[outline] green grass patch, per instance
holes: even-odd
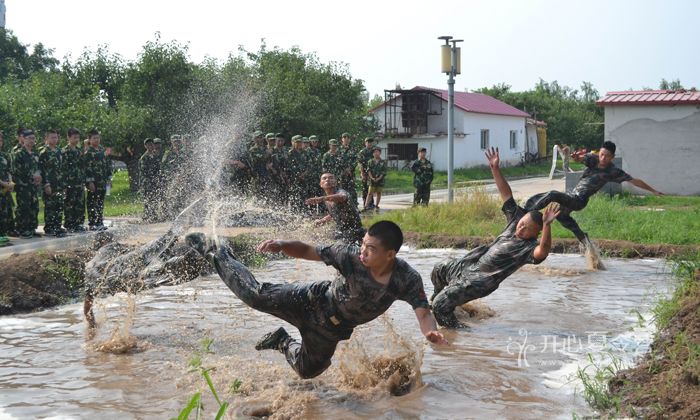
[[[700,228],[700,197],[662,196],[638,196],[624,195],[612,197],[599,194],[592,198],[586,208],[572,214],[582,228],[594,239],[622,240],[645,244],[659,244],[690,245],[698,243]],[[477,191],[469,193],[466,198],[460,196],[454,204],[440,203],[432,204],[427,207],[418,207],[392,211],[366,219],[366,226],[380,220],[391,220],[398,224],[406,231],[464,236],[497,236],[505,226],[505,219],[500,211],[501,201],[496,197]],[[555,222],[553,226],[553,238],[575,238],[572,233]]]

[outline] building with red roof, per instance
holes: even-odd
[[[385,91],[385,101],[369,111],[380,127],[378,132],[379,144],[386,157],[397,162],[415,159],[417,148],[426,147],[429,159],[437,170],[447,170],[447,133],[448,91],[444,89],[437,89],[418,86],[407,90],[398,89]],[[490,96],[481,93],[455,92],[455,107],[454,168],[460,168],[485,164],[484,150],[489,147],[499,147],[502,161],[506,164],[518,164],[524,153],[538,154],[539,148],[537,134],[540,130],[527,130],[528,120],[531,116],[523,111]]]
[[[700,195],[700,166],[697,161],[700,157],[700,92],[694,90],[654,90],[609,92],[596,103],[604,108],[605,122],[604,139],[614,142],[617,147],[617,156],[622,158],[622,168],[632,176],[644,180],[655,188],[667,194],[692,195]],[[625,188],[634,189],[636,193],[642,191],[626,183]]]

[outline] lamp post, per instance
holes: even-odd
[[[454,93],[455,75],[460,74],[461,68],[460,49],[456,46],[458,42],[462,42],[464,40],[456,40],[451,36],[441,36],[437,39],[445,40],[445,44],[441,47],[442,69],[441,71],[448,74],[448,147],[448,202],[452,203],[454,199],[454,182],[453,178],[454,164]]]

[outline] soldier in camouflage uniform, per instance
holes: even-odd
[[[338,181],[342,175],[343,167],[342,155],[338,152],[338,141],[335,139],[329,139],[329,150],[323,156],[321,161],[321,165],[322,173],[333,173]]]
[[[426,298],[420,274],[406,262],[396,257],[403,239],[400,228],[392,222],[382,221],[372,226],[364,237],[362,248],[340,243],[330,246],[314,246],[295,241],[267,240],[258,247],[259,252],[283,253],[291,257],[319,261],[334,267],[341,274],[333,280],[310,283],[259,283],[248,269],[237,260],[227,243],[208,244],[203,234],[201,252],[216,270],[223,281],[236,296],[252,308],[275,316],[297,327],[301,335],[301,343],[294,339],[282,328],[263,336],[254,347],[258,350],[275,349],[285,354],[287,361],[301,378],[312,378],[322,373],[329,367],[338,342],[349,339],[355,327],[369,322],[385,312],[398,299],[410,304],[416,314],[422,334],[432,343],[448,344],[437,328]]]
[[[323,195],[323,191],[319,186],[319,179],[323,172],[322,169],[322,154],[319,145],[319,138],[315,135],[311,135],[309,138],[309,147],[307,150],[309,173],[309,186],[306,198],[314,197]],[[324,207],[323,203],[319,204]],[[320,210],[325,211],[325,208]]]
[[[254,144],[248,151],[248,159],[253,177],[253,191],[260,199],[268,190],[269,184],[268,164],[269,160],[265,140],[261,131],[256,131],[253,136]]]
[[[166,150],[163,154],[160,167],[162,191],[168,204],[163,207],[164,218],[171,218],[178,214],[184,207],[185,198],[184,189],[184,173],[187,157],[183,147],[181,135],[175,134],[170,136],[170,149]]]
[[[373,143],[374,139],[369,137],[364,140],[365,147],[357,153],[356,159],[356,163],[359,163],[360,167],[362,183],[362,200],[363,200],[365,209],[373,208],[375,205],[373,198],[369,193],[369,189],[371,182],[368,175],[368,170],[367,166],[369,161],[373,158]]]
[[[80,132],[75,128],[71,128],[67,131],[68,145],[62,149],[63,163],[62,177],[65,188],[64,211],[64,225],[68,231],[74,233],[83,232],[86,230],[83,225],[85,218],[85,163],[82,151],[80,147]]]
[[[275,146],[270,153],[270,173],[272,180],[275,196],[280,203],[286,203],[288,194],[288,181],[287,164],[288,150],[284,145],[285,139],[281,132],[280,133],[275,134]]]
[[[351,139],[349,133],[343,133],[341,136],[341,141],[342,145],[339,147],[339,151],[342,171],[339,177],[339,186],[350,194],[351,199],[354,203],[358,203],[356,186],[355,181],[356,156],[353,152],[351,146]]]
[[[426,206],[429,204],[430,196],[430,189],[433,178],[433,170],[432,163],[426,159],[426,148],[420,148],[418,151],[418,158],[412,163],[411,168],[412,172],[414,173],[413,184],[416,189],[414,196],[414,205],[422,205]]]
[[[559,213],[558,204],[548,207],[543,215],[535,210],[527,212],[516,204],[513,198],[511,189],[500,171],[498,151],[492,148],[486,155],[497,187],[504,203],[502,209],[507,219],[508,224],[501,234],[489,245],[485,245],[474,249],[461,258],[438,263],[433,269],[431,279],[434,286],[432,305],[435,316],[440,325],[451,328],[458,328],[462,326],[454,314],[455,307],[475,299],[487,296],[498,288],[501,282],[525,264],[538,264],[547,258],[551,245],[551,234],[550,225]],[[541,241],[536,241],[541,230],[543,232]]]
[[[307,177],[307,161],[306,156],[302,148],[303,140],[302,135],[295,135],[292,139],[292,149],[288,152],[287,164],[289,175],[290,203],[295,210],[302,210],[304,207],[304,200],[305,188]]]
[[[48,235],[53,235],[57,237],[64,237],[66,234],[66,230],[62,228],[63,216],[64,185],[62,177],[63,161],[61,150],[57,147],[59,139],[57,130],[48,130],[45,134],[44,142],[45,146],[39,154],[39,163],[43,184],[44,216],[44,233]]]
[[[89,142],[90,146],[84,154],[87,190],[87,198],[86,202],[88,215],[88,222],[90,230],[102,231],[107,229],[103,223],[104,201],[107,184],[111,182],[112,172],[112,167],[111,160],[105,154],[105,149],[100,145],[101,139],[100,134],[95,128],[88,133]]]
[[[36,236],[42,236],[36,230],[38,226],[39,196],[40,187],[42,181],[39,166],[39,159],[33,150],[36,140],[34,132],[26,128],[23,132],[23,148],[17,152],[14,158],[13,173],[13,178],[16,184],[15,187],[17,204],[16,221],[16,226],[19,231],[21,237],[27,239]]]
[[[366,210],[370,209],[369,204],[376,198],[374,207],[375,211],[379,211],[379,206],[387,172],[387,165],[386,160],[381,159],[381,149],[377,147],[372,148],[373,154],[373,158],[366,163],[367,176],[369,183],[368,194],[365,203],[364,209]]]
[[[159,211],[158,207],[160,191],[158,187],[160,176],[160,157],[151,138],[144,139],[144,144],[146,151],[139,160],[139,169],[140,191],[143,198],[144,207],[143,220],[149,223],[157,222]]]
[[[341,241],[348,244],[360,245],[365,233],[356,203],[351,202],[349,193],[342,189],[337,187],[337,179],[335,175],[331,173],[323,173],[320,178],[320,186],[325,195],[310,198],[305,201],[309,205],[319,204],[323,203],[329,214],[315,222],[316,226],[322,225],[333,219],[336,224],[333,239]]]
[[[0,131],[0,246],[8,242],[7,236],[10,231],[14,229],[14,220],[9,225],[10,217],[9,213],[13,211],[13,202],[12,191],[14,190],[15,184],[12,179],[12,161],[9,153],[4,152],[3,148],[4,144],[4,139],[2,131]]]

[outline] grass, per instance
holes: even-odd
[[[412,183],[413,179],[413,174],[411,171],[390,169],[387,174],[386,183],[384,191],[388,193],[409,193],[415,190]],[[551,160],[545,160],[525,166],[511,166],[502,168],[503,175],[509,178],[513,178],[529,176],[544,176],[548,175],[551,167]],[[455,169],[454,174],[454,181],[456,185],[464,185],[474,181],[492,179],[492,175],[490,170],[486,164],[478,167]],[[447,188],[447,171],[436,171],[434,174],[434,179],[431,187],[434,189]],[[572,162],[570,166],[575,170],[581,169],[583,165]],[[561,168],[561,163],[559,163],[557,168]]]
[[[663,196],[665,197],[623,195],[611,197],[599,194],[592,198],[585,209],[572,214],[583,230],[595,239],[623,240],[644,244],[659,244],[690,245],[699,243],[700,221],[700,197]],[[505,226],[505,220],[500,210],[500,199],[481,192],[477,189],[465,198],[460,197],[452,205],[444,203],[431,204],[427,207],[418,207],[392,211],[366,219],[366,227],[379,220],[390,220],[400,225],[405,231],[463,236],[497,236]],[[574,238],[573,234],[558,223],[553,223],[553,238]]]

